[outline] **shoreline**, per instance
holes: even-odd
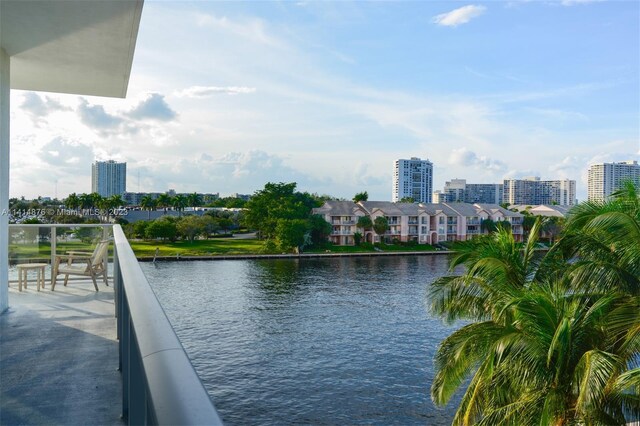
[[[289,259],[312,258],[352,257],[394,256],[421,255],[445,255],[453,252],[445,249],[440,251],[407,251],[385,252],[369,252],[347,253],[313,253],[291,254],[251,254],[229,255],[193,256],[141,256],[136,259],[141,262],[166,261],[185,261],[208,260],[239,260],[262,259]]]

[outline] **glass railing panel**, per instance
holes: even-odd
[[[13,225],[9,227],[9,279],[10,285],[17,285],[18,279],[18,265],[31,264],[43,264],[45,277],[49,277],[50,271],[49,263],[51,246],[51,229],[45,225],[41,226],[35,225]],[[29,284],[35,284],[37,275],[37,269],[31,269],[25,273]]]

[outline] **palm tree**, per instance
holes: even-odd
[[[197,207],[202,206],[202,197],[197,193],[196,192],[189,194],[187,197],[187,202],[188,206],[193,207]]]
[[[579,258],[572,266],[571,274],[575,285],[587,286],[599,289],[615,288],[632,295],[640,295],[640,186],[628,181],[620,190],[615,192],[608,201],[590,201],[582,203],[572,209],[566,223],[565,232],[558,243],[557,250],[562,251],[567,258]]]
[[[93,194],[88,194],[84,193],[79,196],[80,206],[83,209],[90,209],[94,207],[94,199],[92,195]]]
[[[184,196],[180,194],[179,194],[174,197],[173,198],[171,203],[174,208],[178,211],[179,215],[181,217],[181,213],[187,205],[188,201],[187,197]]]
[[[468,268],[464,275],[439,278],[430,288],[431,310],[449,321],[463,319],[473,321],[456,331],[441,343],[436,358],[436,376],[432,384],[431,395],[436,404],[445,405],[457,389],[470,379],[454,419],[454,424],[509,425],[622,424],[640,414],[640,372],[634,365],[640,352],[640,327],[628,328],[629,313],[638,313],[638,300],[614,291],[595,294],[577,290],[565,273],[566,265],[557,251],[541,258],[534,253],[541,221],[536,220],[525,243],[519,247],[509,229],[499,229],[492,235],[463,243],[456,251],[451,263],[452,268],[462,264]]]
[[[150,220],[150,213],[157,205],[157,200],[153,198],[149,195],[147,195],[142,198],[140,203],[142,208],[148,211],[148,220]]]
[[[68,209],[77,211],[81,204],[80,198],[75,194],[77,193],[72,193],[65,199],[64,203],[65,205]]]
[[[163,208],[164,213],[166,214],[167,207],[172,204],[172,197],[165,193],[166,194],[160,194],[156,200],[157,201],[157,205]]]

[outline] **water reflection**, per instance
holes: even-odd
[[[227,424],[449,424],[452,412],[436,409],[430,401],[428,391],[432,378],[432,361],[436,346],[452,330],[427,314],[424,305],[427,283],[446,273],[446,259],[441,256],[385,257],[253,261],[231,261],[162,263],[156,267],[143,263],[143,268],[224,420]]]

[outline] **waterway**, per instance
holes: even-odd
[[[421,256],[313,259],[246,260],[145,263],[141,265],[225,423],[230,425],[353,424],[445,425],[451,423],[453,407],[437,408],[430,402],[429,389],[433,376],[433,359],[438,343],[455,329],[428,315],[426,293],[429,282],[447,273],[447,260],[444,255]]]

